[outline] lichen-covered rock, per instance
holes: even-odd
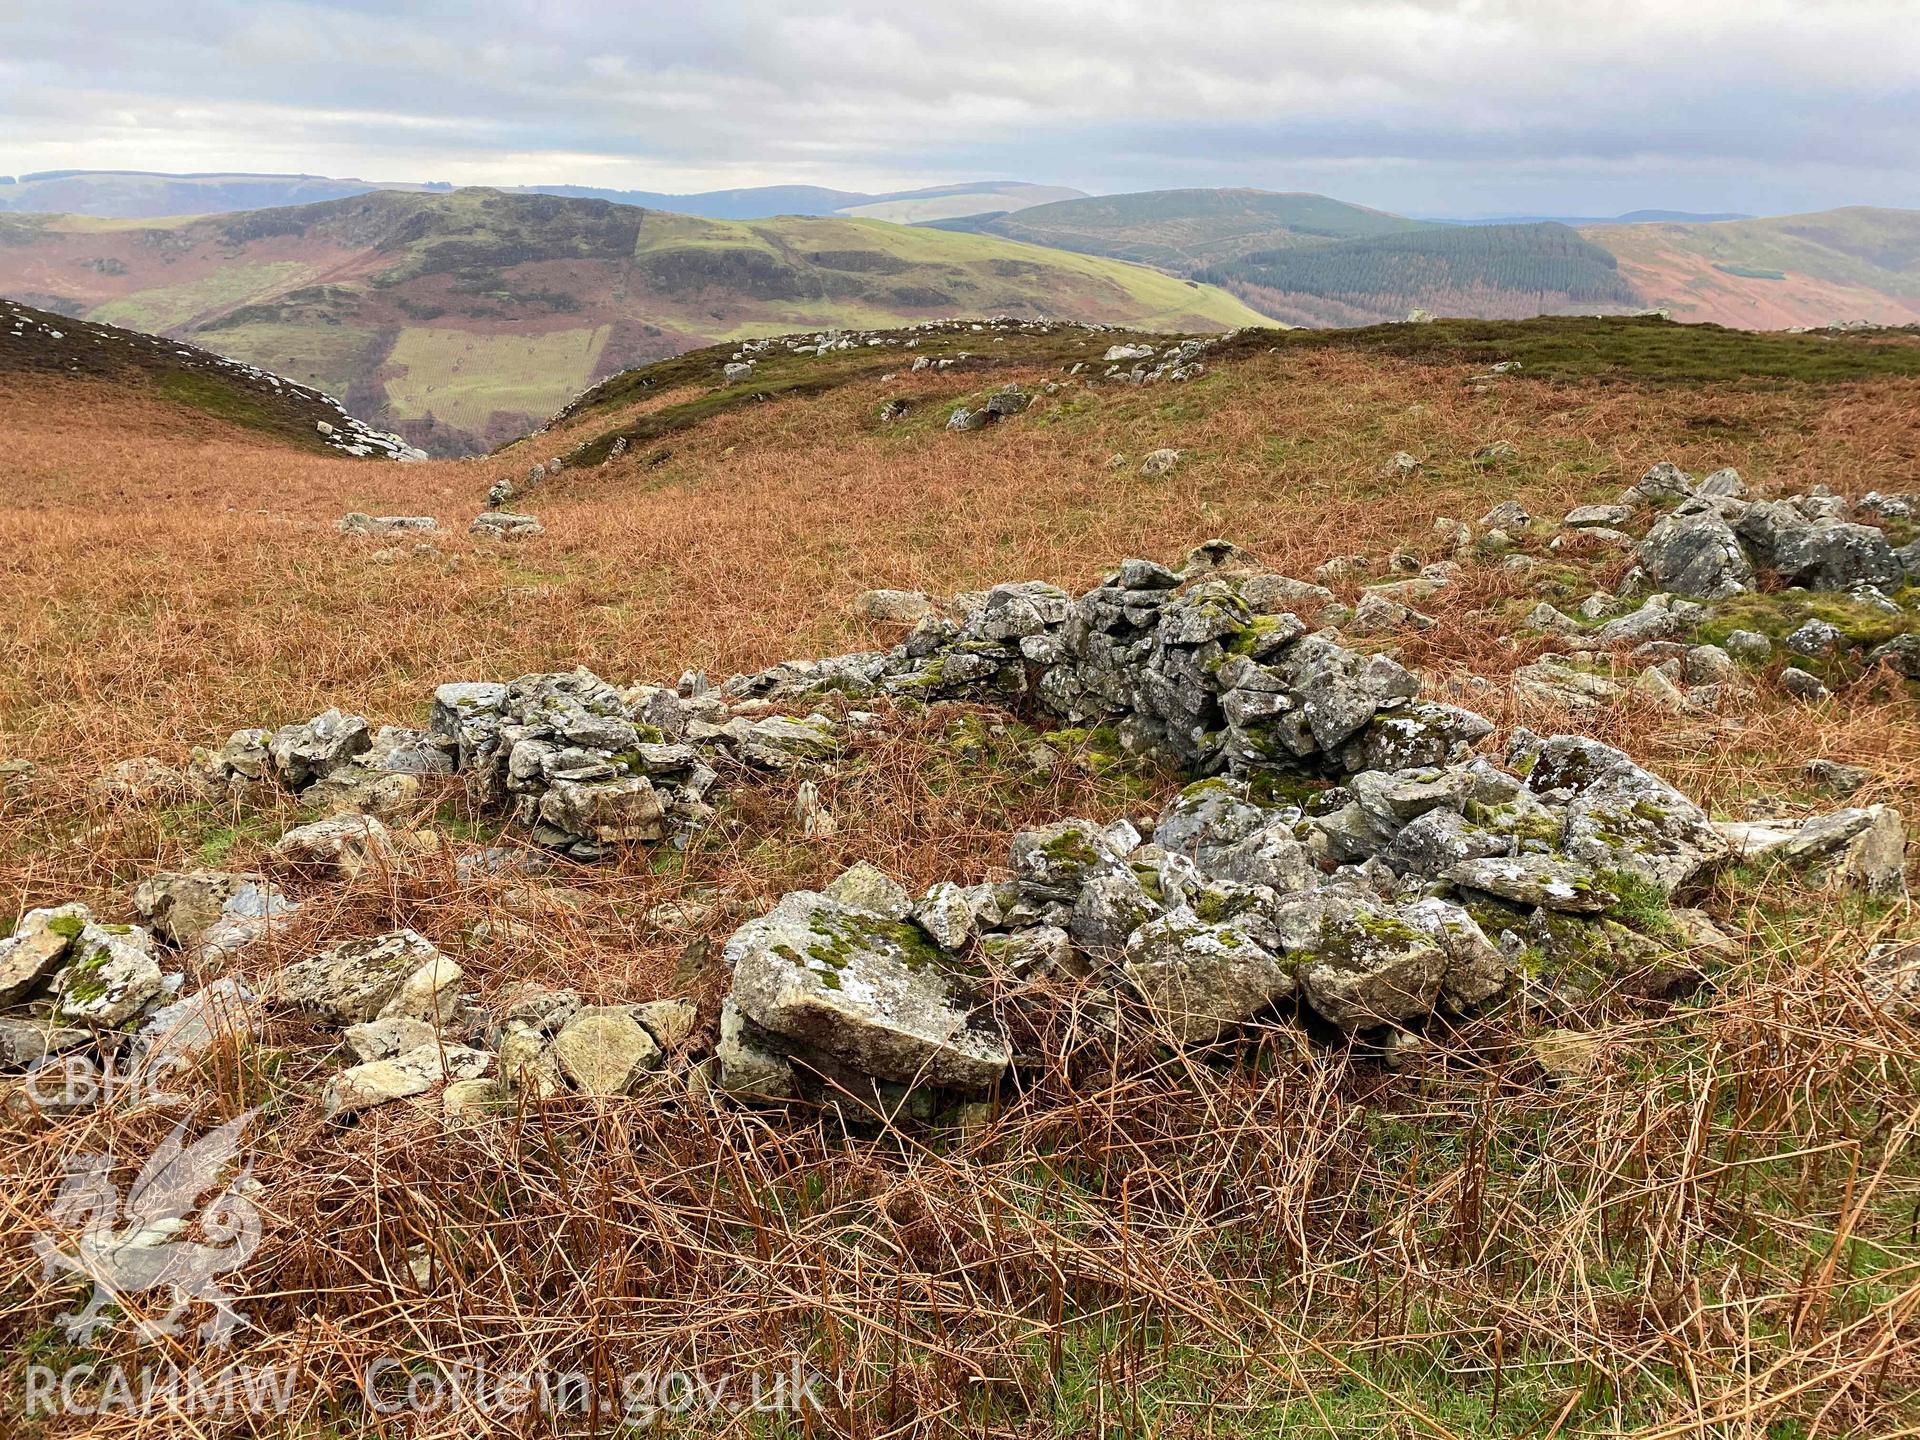
[[[1902,813],[1888,804],[1848,808],[1797,823],[1723,822],[1717,827],[1742,860],[1765,865],[1779,864],[1802,873],[1811,882],[1843,885],[1877,894],[1891,894],[1903,889],[1907,839]]]
[[[1626,692],[1619,683],[1608,676],[1577,667],[1565,657],[1543,656],[1532,664],[1515,670],[1509,679],[1516,696],[1534,703],[1571,711],[1607,706],[1618,700]]]
[[[786,770],[798,765],[832,759],[844,748],[844,738],[827,717],[816,714],[801,718],[770,716],[755,720],[737,716],[723,727],[724,735],[738,757],[746,764],[768,770]]]
[[[1133,867],[1119,866],[1088,879],[1074,901],[1068,931],[1074,943],[1090,954],[1120,951],[1134,931],[1160,915],[1162,908],[1159,898],[1147,888],[1150,880],[1156,892],[1160,884],[1150,873],[1146,881]]]
[[[389,1059],[435,1042],[438,1032],[433,1025],[423,1020],[409,1017],[390,1017],[363,1022],[346,1027],[343,1033],[345,1043],[361,1061]]]
[[[1771,554],[1772,567],[1784,582],[1822,591],[1846,591],[1863,584],[1892,591],[1905,582],[1905,570],[1882,531],[1877,527],[1847,523],[1813,524],[1793,532]]]
[[[903,887],[870,863],[861,861],[850,867],[829,884],[824,892],[827,898],[841,906],[897,921],[906,919],[913,911],[913,903]]]
[[[663,840],[667,831],[665,806],[648,776],[637,775],[585,783],[555,778],[541,797],[538,806],[539,827],[535,837],[554,844],[590,841],[599,846],[622,842]]]
[[[1432,938],[1446,953],[1448,958],[1441,984],[1441,999],[1457,1012],[1468,1012],[1500,995],[1511,977],[1512,968],[1505,956],[1464,908],[1435,897],[1425,897],[1401,909],[1398,916],[1412,928]]]
[[[1568,854],[1604,872],[1625,871],[1652,882],[1669,895],[1686,889],[1726,858],[1731,848],[1699,808],[1670,785],[1634,763],[1625,753],[1587,737],[1562,735],[1544,742],[1527,775],[1528,788],[1537,795],[1560,790],[1569,791],[1563,847]]]
[[[674,998],[664,998],[637,1004],[629,1008],[635,1018],[653,1037],[663,1051],[679,1050],[692,1038],[698,1017],[697,1007],[689,1000]]]
[[[1279,939],[1307,1003],[1325,1019],[1346,1031],[1414,1020],[1433,1012],[1450,964],[1448,946],[1384,906],[1345,892],[1324,891],[1282,903],[1273,914]]]
[[[459,967],[416,931],[404,929],[376,937],[346,941],[310,958],[286,967],[270,979],[263,994],[269,1002],[318,1021],[343,1026],[384,1018],[402,1017],[436,1021],[445,1019],[457,995],[453,988],[461,977]]]
[[[1271,927],[1255,913],[1212,923],[1204,921],[1191,909],[1183,907],[1142,924],[1127,942],[1123,966],[1127,981],[1179,1044],[1204,1043],[1217,1039],[1227,1027],[1250,1018],[1296,989],[1291,965],[1273,952]]]
[[[300,793],[303,804],[325,814],[369,814],[387,821],[397,821],[424,808],[422,781],[417,774],[391,773],[360,764],[348,764],[315,781]]]
[[[1349,771],[1390,770],[1440,766],[1463,761],[1473,744],[1492,732],[1492,724],[1479,714],[1452,705],[1416,699],[1381,709],[1360,733],[1348,741],[1340,752],[1341,767]]]
[[[1723,520],[1713,515],[1667,516],[1657,523],[1639,547],[1638,561],[1659,588],[1712,600],[1726,599],[1751,587],[1754,572],[1732,528]]]
[[[990,886],[963,887],[950,882],[938,882],[912,905],[912,919],[944,950],[955,953],[962,951],[975,933],[983,917],[990,912],[997,914],[998,907]]]
[[[1356,804],[1384,828],[1395,832],[1435,808],[1463,809],[1472,781],[1464,769],[1414,768],[1400,770],[1365,770],[1351,776],[1347,784]]]
[[[1071,968],[1074,956],[1071,937],[1065,929],[1051,925],[1040,925],[1003,932],[983,934],[980,938],[981,950],[991,964],[1016,978],[1063,973]]]
[[[913,624],[933,612],[934,606],[930,597],[923,592],[892,589],[876,589],[862,592],[855,597],[851,607],[854,613],[864,618],[892,624]]]
[[[724,956],[733,973],[731,999],[742,1015],[773,1035],[820,1051],[876,1079],[978,1090],[993,1084],[1011,1061],[1006,1041],[977,1015],[956,968],[917,926],[841,907],[820,893],[791,892],[768,914],[743,924],[728,942]]]
[[[1845,636],[1839,627],[1828,621],[1815,617],[1807,620],[1783,639],[1783,646],[1794,654],[1810,657],[1821,657],[1835,654],[1845,646]]]
[[[94,1040],[93,1032],[84,1028],[58,1025],[49,1017],[0,1017],[0,1070],[21,1070],[33,1067],[48,1056],[80,1048]]]
[[[273,732],[259,727],[234,732],[216,751],[195,747],[190,769],[205,791],[215,799],[228,800],[244,797],[251,789],[270,787],[272,780],[272,764],[268,751]]]
[[[1574,914],[1599,914],[1618,900],[1590,865],[1565,856],[1547,854],[1472,858],[1454,863],[1440,873],[1440,878],[1458,887],[1485,892],[1518,903]]]
[[[1608,648],[1642,644],[1648,641],[1672,639],[1686,631],[1704,613],[1699,605],[1661,593],[1648,597],[1638,610],[1609,620],[1593,632],[1593,642],[1597,647]]]
[[[1632,516],[1631,507],[1624,505],[1600,505],[1581,505],[1568,512],[1562,523],[1568,528],[1579,529],[1599,527],[1617,529],[1627,524]]]
[[[536,1025],[520,1019],[508,1019],[501,1028],[497,1046],[498,1084],[505,1095],[514,1097],[525,1093],[543,1101],[561,1092],[565,1084],[554,1049],[552,1037]]]
[[[333,873],[345,878],[390,865],[394,856],[393,840],[386,826],[374,817],[349,813],[289,829],[269,851],[269,856],[279,863]]]
[[[62,1022],[112,1030],[136,1018],[164,993],[163,973],[153,953],[152,937],[141,927],[88,922],[67,949],[65,964],[53,979],[54,1015]]]
[[[297,907],[258,873],[204,871],[160,872],[142,881],[133,892],[134,907],[157,934],[177,948],[190,951],[202,945],[214,928],[236,920],[265,920],[278,916],[290,916]]]
[[[326,1086],[321,1103],[322,1114],[328,1120],[389,1103],[422,1095],[444,1082],[476,1079],[485,1074],[494,1057],[458,1044],[433,1043],[395,1057],[358,1064],[340,1072]]]
[[[76,903],[32,910],[23,916],[10,936],[0,940],[0,1008],[11,1006],[31,996],[56,972],[93,917],[86,906]]]
[[[537,537],[545,532],[537,518],[529,514],[492,510],[476,516],[469,526],[469,533],[485,539],[516,540]]]
[[[1662,461],[1652,466],[1622,497],[1622,502],[1629,505],[1646,504],[1670,505],[1685,499],[1695,491],[1695,479],[1672,462]]]
[[[1035,898],[1072,902],[1091,877],[1118,864],[1125,856],[1115,852],[1105,831],[1088,820],[1069,819],[1035,830],[1016,832],[1010,845],[1014,874],[1023,894]]]
[[[1430,629],[1436,622],[1433,618],[1383,593],[1378,589],[1371,589],[1361,597],[1347,626],[1351,633],[1358,635],[1390,634],[1398,631]]]
[[[285,726],[274,732],[266,745],[273,770],[288,789],[299,792],[318,779],[322,779],[371,746],[370,726],[363,717],[344,714],[334,707],[305,722]]]
[[[714,1057],[718,1070],[718,1084],[722,1090],[738,1098],[777,1101],[791,1098],[797,1088],[792,1064],[785,1056],[758,1042],[736,1004],[729,998],[722,1005]]]

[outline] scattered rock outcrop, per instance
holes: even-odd
[[[1639,545],[1638,563],[1655,584],[1664,589],[1709,600],[1723,599],[1754,587],[1756,570],[1764,570],[1784,583],[1818,591],[1849,592],[1866,587],[1884,594],[1908,582],[1910,574],[1903,552],[1897,552],[1880,526],[1853,521],[1854,506],[1823,487],[1782,500],[1751,501],[1737,472],[1725,469],[1700,481],[1668,462],[1657,465],[1622,497],[1625,504],[1670,507]],[[1908,499],[1875,495],[1863,512],[1876,518],[1900,516]]]

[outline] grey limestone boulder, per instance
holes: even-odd
[[[886,1081],[980,1090],[993,1084],[1012,1060],[1005,1038],[976,1014],[959,970],[918,926],[841,906],[823,894],[801,891],[787,894],[772,911],[741,926],[726,944],[725,959],[733,973],[731,1000],[744,1017],[776,1037],[816,1049],[864,1074]]]
[[[1184,906],[1141,925],[1127,943],[1123,966],[1125,977],[1179,1044],[1214,1041],[1229,1026],[1252,1017],[1271,1004],[1292,994],[1296,986],[1290,963],[1274,951],[1271,927],[1256,915],[1209,923]]]
[[[1666,516],[1656,524],[1639,547],[1638,560],[1654,583],[1664,590],[1716,601],[1750,589],[1755,574],[1732,528],[1725,521],[1711,515]]]

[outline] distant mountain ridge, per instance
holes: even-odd
[[[1149,269],[1001,240],[836,216],[744,221],[706,219],[589,199],[463,190],[451,192],[374,191],[304,206],[160,221],[0,214],[0,292],[45,309],[186,339],[341,397],[352,411],[445,454],[470,451],[522,433],[602,375],[705,345],[793,331],[890,327],[922,320],[1001,314],[1191,332],[1263,324],[1262,316],[1225,292]]]
[[[56,170],[0,178],[0,213],[74,214],[110,219],[149,219],[229,213],[341,199],[378,190],[405,193],[448,193],[457,187],[445,182],[391,182],[319,176],[230,172],[175,173],[131,171]],[[988,209],[1007,211],[1082,195],[1075,189],[1016,181],[979,181],[894,192],[868,193],[804,185],[780,185],[684,194],[570,185],[499,187],[506,194],[542,194],[631,205],[717,219],[758,219],[786,215],[854,214],[865,218],[918,220]]]
[[[1811,215],[1753,218],[1642,210],[1604,221],[1411,219],[1317,195],[1243,190],[1160,190],[1091,198],[935,222],[939,228],[987,234],[1135,261],[1221,286],[1271,317],[1302,326],[1365,324],[1404,318],[1411,309],[1482,318],[1521,318],[1539,313],[1615,313],[1658,307],[1681,319],[1763,329],[1820,326],[1854,320],[1891,324],[1920,322],[1920,212],[1855,207]]]
[[[1755,218],[1741,212],[1703,213],[1653,209],[1642,209],[1615,216],[1509,215],[1467,217],[1426,217],[1430,223],[1469,226],[1553,223],[1573,226],[1608,224],[1681,223],[1712,223]]]
[[[1071,199],[1022,210],[944,222],[944,228],[968,229],[1038,244],[1121,258],[1182,272],[1290,244],[1313,244],[1422,229],[1425,223],[1310,193],[1281,193],[1247,189],[1187,189]]]
[[[1642,307],[1637,293],[1620,277],[1612,256],[1561,225],[1469,226],[1416,220],[1310,193],[1208,188],[1066,200],[1021,211],[940,222],[941,226],[1135,261],[1225,288],[1263,313],[1292,325],[1351,325],[1401,319],[1414,309],[1499,319],[1580,310],[1618,313]]]

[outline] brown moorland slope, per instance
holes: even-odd
[[[1920,323],[1920,211],[1850,207],[1824,212],[1733,221],[1583,226],[1581,234],[1611,252],[1647,304],[1668,309],[1676,319],[1761,329],[1826,326],[1854,321],[1896,326]]]
[[[1199,1434],[1493,1436],[1888,1435],[1920,1419],[1917,1022],[1867,1003],[1853,975],[1867,943],[1916,930],[1910,901],[1792,891],[1733,871],[1702,902],[1736,944],[1692,995],[1603,989],[1557,1019],[1519,1003],[1429,1033],[1424,1059],[1390,1070],[1376,1047],[1274,1020],[1238,1049],[1129,1048],[1124,1067],[1073,1020],[1092,994],[1058,981],[1064,1058],[965,1132],[861,1131],[679,1095],[604,1102],[566,1096],[466,1125],[402,1104],[329,1126],[310,1102],[339,1061],[334,1039],[285,1016],[211,1066],[196,1104],[209,1120],[269,1106],[253,1163],[266,1242],[235,1281],[254,1326],[224,1359],[302,1367],[303,1382],[276,1433],[380,1434],[353,1377],[375,1357],[554,1369],[770,1371],[797,1354],[836,1380],[825,1430],[866,1435]],[[597,431],[590,419],[487,460],[382,467],[309,454],[98,378],[0,374],[0,757],[33,762],[0,790],[0,910],[81,897],[120,918],[129,886],[158,867],[253,867],[298,809],[215,807],[177,777],[103,788],[110,766],[143,755],[178,768],[192,746],[339,705],[381,722],[420,724],[435,684],[586,664],[616,682],[738,670],[900,638],[846,606],[869,585],[953,592],[1031,576],[1083,589],[1123,555],[1167,559],[1220,535],[1299,575],[1336,553],[1449,555],[1431,525],[1514,499],[1538,516],[1614,496],[1662,457],[1698,473],[1733,464],[1762,492],[1920,489],[1920,380],[1892,340],[1815,342],[1784,352],[1705,332],[1509,325],[1246,347],[1184,385],[1074,384],[1011,344],[990,368],[844,374],[830,387],[716,406],[717,354],[666,372],[655,394],[617,397],[609,425],[701,407],[602,463],[568,468],[527,495],[546,533],[498,546],[464,533],[489,484]],[[305,905],[297,925],[247,962],[250,977],[336,939],[410,925],[455,954],[485,1003],[536,977],[611,1003],[691,995],[705,1044],[723,983],[716,948],[741,916],[866,858],[910,886],[997,873],[1011,827],[1066,815],[1151,814],[1185,777],[1110,766],[1061,737],[1043,764],[1018,718],[977,708],[894,705],[817,784],[834,833],[803,829],[794,774],[734,790],[717,822],[680,856],[638,848],[534,878],[463,865],[495,832],[449,787],[394,864],[337,884],[281,875]],[[1731,709],[1681,716],[1631,687],[1576,725],[1625,746],[1723,816],[1756,801],[1830,807],[1799,768],[1813,756],[1868,766],[1867,799],[1920,811],[1920,726],[1897,678],[1835,667],[1835,698],[1806,707],[1772,681]],[[7,1109],[0,1211],[0,1417],[23,1435],[193,1434],[194,1416],[25,1418],[14,1406],[31,1362],[140,1358],[124,1327],[77,1351],[54,1324],[76,1297],[30,1251],[73,1156],[150,1154],[176,1113],[126,1104],[55,1119]],[[1432,629],[1377,638],[1502,725],[1569,726],[1500,683],[1550,642],[1521,623],[1540,598],[1568,607],[1625,567],[1618,551],[1551,546],[1549,530],[1516,532],[1530,578],[1480,554],[1431,602]],[[1029,411],[977,434],[947,431],[945,415],[1013,380],[1039,397]],[[438,514],[446,534],[361,539],[334,529],[343,510]],[[1533,1058],[1535,1041],[1574,1030],[1592,1067],[1552,1077]],[[489,1421],[491,1433],[548,1434],[548,1420],[522,1413]],[[1166,476],[1142,475],[1142,456],[1171,445],[1183,460]],[[1395,451],[1422,459],[1417,479],[1382,474]],[[1851,372],[1782,375],[1780,355]],[[453,1433],[472,1413],[441,1412],[420,1433]],[[186,1363],[215,1355],[187,1336],[167,1352]]]

